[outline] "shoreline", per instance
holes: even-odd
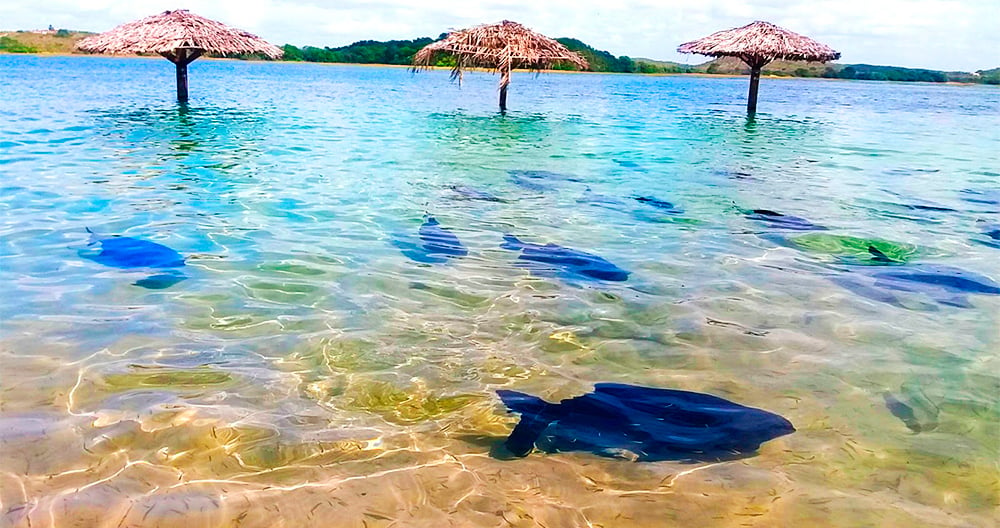
[[[633,75],[649,77],[685,77],[708,78],[747,78],[749,74],[717,74],[701,72],[679,73],[601,72],[565,70],[540,70],[544,73],[607,75]],[[303,64],[338,66],[350,66],[384,68],[400,68],[411,69],[410,65],[370,63],[322,62],[246,59],[223,57],[202,57],[198,60],[221,61],[229,61],[261,63]],[[797,79],[827,81],[846,81],[928,85],[973,86],[996,86],[985,83],[968,83],[952,81],[940,82],[918,81],[878,81],[872,80],[774,75],[762,75],[761,78],[779,80]],[[55,52],[15,53],[0,51],[0,56],[29,56],[42,58],[53,57],[84,57],[164,60],[162,56],[150,55],[117,55]],[[419,68],[430,70],[451,70],[446,66],[431,66]],[[493,73],[487,68],[467,68],[467,71]],[[533,73],[533,70],[516,69],[515,72]]]

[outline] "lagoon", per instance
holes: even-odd
[[[746,79],[587,74],[514,74],[506,117],[495,113],[496,76],[473,72],[459,88],[443,70],[413,74],[402,68],[201,60],[190,65],[191,103],[173,102],[173,67],[163,59],[5,56],[0,56],[0,318],[0,513],[10,526],[286,526],[659,526],[685,523],[700,526],[991,526],[997,506],[1000,423],[1000,295],[971,294],[965,307],[924,291],[891,291],[897,303],[843,285],[870,246],[897,261],[957,268],[1000,281],[1000,251],[982,233],[1000,220],[1000,90],[993,87],[765,78],[756,120],[745,117]],[[495,392],[509,388],[555,401],[589,392],[599,382],[618,382],[709,393],[778,414],[793,422],[796,432],[764,444],[756,456],[727,462],[635,462],[573,451],[504,461],[489,455],[515,423]],[[157,288],[141,287],[150,272],[109,267],[86,258],[90,230],[160,243],[185,255],[184,280]],[[505,233],[534,244],[553,243],[596,254],[629,272],[626,282],[595,281],[527,269],[502,244]],[[415,236],[429,213],[461,241],[468,254],[441,262],[414,262],[394,242]],[[754,208],[802,217],[826,231],[789,232],[748,217]],[[649,196],[677,206],[672,212],[635,199]],[[518,185],[517,170],[543,175]],[[898,402],[912,409],[912,420],[898,417]],[[497,197],[479,200],[458,186]]]

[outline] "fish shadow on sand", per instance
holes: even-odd
[[[167,270],[136,281],[134,285],[149,289],[165,289],[188,278],[177,268],[185,267],[185,258],[173,249],[158,243],[136,238],[123,236],[101,236],[86,228],[91,237],[87,249],[79,250],[79,256],[108,267],[131,270]]]
[[[674,215],[681,214],[685,211],[683,209],[670,202],[659,199],[652,196],[633,196],[632,198],[637,201],[644,204],[660,210],[667,214]]]
[[[891,414],[903,422],[903,424],[915,434],[932,431],[938,428],[940,409],[919,387],[909,383],[904,383],[896,393],[886,391],[882,393],[884,404]]]
[[[535,448],[545,452],[586,451],[597,455],[643,461],[661,461],[668,460],[692,462],[729,460],[753,456],[762,443],[796,431],[787,419],[764,410],[744,406],[709,394],[611,383],[598,383],[592,392],[553,404],[530,395],[508,390],[496,391],[510,412],[520,414],[520,421],[506,440],[494,446],[491,454],[497,458],[525,457]]]

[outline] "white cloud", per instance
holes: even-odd
[[[679,55],[674,50],[679,43],[762,18],[817,39],[843,52],[843,61],[935,68],[972,70],[1000,66],[1000,33],[995,29],[1000,17],[1000,0],[752,0],[623,0],[613,4],[591,0],[488,0],[480,3],[466,0],[425,0],[420,3],[398,0],[189,0],[187,7],[197,13],[252,31],[277,44],[339,46],[363,39],[404,39],[436,35],[454,28],[506,19],[516,20],[550,36],[571,36],[616,54],[700,63],[704,58]],[[4,29],[29,29],[49,26],[102,31],[121,23],[178,6],[176,0],[149,0],[139,3],[126,0],[48,0],[44,3],[0,2],[0,25]]]

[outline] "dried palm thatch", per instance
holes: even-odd
[[[751,68],[751,82],[748,103],[748,112],[752,114],[756,109],[757,89],[761,68],[773,60],[779,59],[824,62],[838,59],[842,55],[830,47],[804,36],[764,21],[756,21],[743,27],[717,32],[701,39],[682,44],[677,48],[679,52],[701,54],[715,57],[732,56],[740,58]]]
[[[554,40],[514,22],[505,20],[498,24],[482,25],[449,33],[444,39],[427,45],[416,53],[413,59],[414,69],[427,69],[443,56],[452,56],[456,60],[452,70],[452,79],[460,79],[466,68],[483,68],[500,73],[500,111],[506,111],[506,96],[513,69],[525,69],[538,72],[558,64],[572,64],[584,70],[590,66],[585,59]]]
[[[79,50],[90,53],[116,54],[158,53],[177,65],[178,98],[183,101],[187,99],[187,65],[205,53],[224,55],[259,54],[272,59],[280,58],[283,53],[281,49],[252,34],[191,13],[187,10],[172,10],[121,25],[106,32],[80,40],[76,46]]]
[[[280,58],[283,53],[281,49],[252,34],[191,13],[187,10],[172,10],[121,25],[109,31],[82,40],[76,45],[80,50],[92,53],[117,54],[156,53],[168,53],[181,48],[200,50],[204,52],[228,55],[237,54],[261,54],[273,59]]]

